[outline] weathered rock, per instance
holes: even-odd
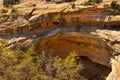
[[[106,41],[106,42],[111,48],[111,50],[110,50],[112,54],[112,57],[110,61],[111,61],[111,65],[112,69],[111,73],[109,75],[106,80],[120,80],[120,32],[118,27],[117,31],[109,30],[98,30],[95,32],[93,32],[91,33],[99,37],[105,41]]]
[[[56,26],[61,26],[69,24],[73,25],[74,24],[83,24],[96,25],[108,27],[115,26],[120,26],[120,19],[119,15],[113,16],[112,17],[112,12],[114,11],[107,10],[107,11],[103,9],[92,8],[88,8],[80,11],[66,12],[58,12],[45,14],[41,15],[39,13],[35,13],[39,15],[37,16],[36,14],[35,16],[30,18],[29,21],[29,25],[28,23],[25,25],[24,26],[19,24],[19,31],[22,32],[20,33],[25,32],[36,29],[39,30],[41,28],[46,28]],[[14,19],[9,22],[13,25],[14,23],[14,26],[11,26],[5,25],[9,27],[7,28],[8,27],[4,27],[4,25],[6,22],[1,23],[0,28],[1,26],[0,35],[4,34],[2,35],[8,35],[17,33],[18,29],[18,24],[16,25],[15,26]],[[63,10],[66,8],[64,7],[65,8],[61,10]],[[67,6],[69,5],[64,5]],[[47,12],[49,12],[48,10]],[[57,9],[56,10],[57,12]],[[43,11],[44,13],[44,10]]]
[[[113,0],[103,0],[103,3],[106,4],[111,4],[111,3]],[[120,4],[120,0],[114,0],[116,1],[117,1],[118,4]]]
[[[14,43],[19,42],[29,44],[33,43],[36,40],[40,41],[37,47],[39,51],[43,51],[49,55],[58,56],[63,56],[61,57],[67,56],[70,52],[75,51],[77,52],[79,56],[85,56],[87,57],[94,62],[99,64],[102,65],[110,66],[109,63],[111,57],[110,56],[111,50],[113,54],[114,53],[117,53],[118,56],[120,52],[120,37],[119,33],[120,27],[119,29],[120,23],[120,11],[116,10],[112,10],[109,8],[105,8],[103,5],[105,2],[101,5],[91,6],[81,6],[80,4],[87,0],[78,0],[72,3],[53,4],[44,2],[42,2],[39,0],[31,0],[27,2],[24,0],[24,3],[13,6],[13,7],[16,11],[12,13],[12,18],[7,14],[8,8],[4,13],[0,13],[0,37],[7,37],[8,40],[9,38],[10,44],[9,42],[9,47],[14,46]],[[83,26],[79,26],[81,30],[80,29],[81,33],[71,32],[66,32],[71,29],[69,26],[73,27],[73,25],[78,25],[78,24]],[[115,66],[111,66],[117,68],[116,70],[113,69],[111,74],[113,75],[113,78],[116,78],[120,72],[118,67],[116,67],[120,64],[115,64]],[[119,28],[115,31],[103,30],[98,30],[91,35],[87,33],[83,33],[81,32],[94,31],[97,29],[102,29],[101,28],[104,29]],[[36,9],[32,14],[31,16],[28,16],[34,7]],[[62,30],[62,29],[66,29],[62,27],[68,27],[67,30]],[[86,24],[90,26],[86,27],[85,26]],[[13,34],[19,36],[15,36],[14,38]],[[111,1],[109,0],[105,0],[109,2]],[[0,11],[4,11],[2,8]],[[57,33],[59,32],[65,32],[63,33]],[[98,38],[94,36],[98,36],[100,38]],[[110,46],[113,49],[109,49]],[[119,72],[116,74],[117,70]],[[59,29],[54,29],[54,28],[58,28]],[[74,4],[74,8],[72,7]],[[97,26],[97,28],[96,27],[92,26]],[[61,27],[61,30],[60,28],[57,27]],[[104,41],[100,40],[103,39]],[[85,28],[84,29],[84,30],[81,29]],[[36,6],[33,5],[35,4]]]
[[[120,80],[120,55],[118,56],[117,56],[113,59],[111,59],[112,70],[110,74],[109,75],[106,80]]]
[[[3,0],[0,0],[0,6],[3,6]]]
[[[11,15],[6,14],[8,13],[2,14],[0,14],[1,20],[0,18],[1,23],[0,28],[0,35],[9,35],[18,33],[18,30],[21,34],[23,32],[27,32],[31,30],[37,29],[38,31],[41,28],[45,28],[52,27],[57,25],[58,26],[62,26],[68,24],[77,24],[75,23],[81,24],[98,25],[99,23],[99,26],[120,26],[120,15],[119,17],[120,12],[118,10],[117,12],[113,11],[110,9],[106,9],[94,8],[94,6],[85,6],[77,5],[76,3],[77,1],[75,1],[75,3],[71,4],[71,3],[54,4],[48,3],[47,4],[43,2],[42,4],[39,0],[36,1],[30,1],[22,3],[23,4],[14,5],[13,8],[15,11],[12,16],[13,17],[10,21],[9,19]],[[23,18],[19,24],[17,20],[17,18],[19,16]],[[35,7],[35,11],[34,11],[31,16],[28,16],[29,13],[30,15],[31,9],[32,11]],[[74,4],[75,6],[75,8],[73,10],[72,5]],[[3,21],[2,17],[6,18]],[[33,6],[33,4],[36,4],[36,6]],[[24,22],[24,26],[23,24],[20,24]],[[9,10],[10,14],[11,14],[11,9],[10,12]],[[9,26],[8,24],[9,21]],[[83,1],[84,3],[84,0]],[[79,2],[79,0],[78,1]]]
[[[72,32],[69,32],[65,33],[61,33],[51,37],[43,39],[43,40],[38,43],[38,48],[37,46],[38,51],[44,51],[47,55],[58,56],[64,57],[68,55],[69,53],[74,51],[78,53],[79,56],[85,56],[89,58],[90,59],[95,62],[103,65],[110,66],[109,63],[110,55],[108,49],[109,49],[107,45],[106,46],[105,42],[95,37],[94,36],[87,33],[82,33]]]
[[[112,51],[113,55],[118,54],[120,54],[120,34],[119,27],[117,30],[119,31],[107,30],[97,30],[96,32],[92,32],[92,34],[94,34],[102,39],[107,42],[110,47],[112,48],[113,52]]]

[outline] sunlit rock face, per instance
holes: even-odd
[[[33,3],[29,2],[25,2],[27,3],[23,3],[16,5],[12,6],[15,8],[16,12],[15,12],[8,14],[12,9],[7,9],[6,13],[2,14],[1,12],[0,15],[0,35],[9,35],[18,33],[18,30],[21,33],[30,31],[31,30],[37,29],[38,31],[41,28],[46,28],[56,26],[62,26],[68,24],[86,24],[100,26],[110,27],[111,26],[120,26],[120,12],[105,8],[99,8],[92,6],[84,6],[78,5],[75,3],[74,2],[75,6],[76,4],[75,8],[72,8],[72,4],[70,3],[55,4],[49,3],[48,4],[44,3],[36,2]],[[35,11],[33,11],[32,15],[29,16],[29,15],[34,8],[35,8]],[[6,20],[2,19],[3,16]],[[20,7],[23,6],[22,8]],[[17,17],[20,16],[22,17]]]
[[[102,39],[107,42],[108,45],[112,48],[113,52],[112,54],[115,55],[119,55],[120,53],[120,30],[119,32],[120,28],[118,26],[117,30],[119,31],[113,30],[96,30],[96,32],[90,32],[93,34],[100,37]]]
[[[58,6],[58,9],[54,9],[52,5],[52,7],[46,10],[46,8],[44,11],[45,6],[42,8],[40,8],[44,10],[40,11],[42,10],[37,10],[33,13],[38,15],[31,16],[29,19],[30,20],[23,19],[25,18],[19,19],[20,18],[16,19],[12,19],[7,22],[5,22],[1,23],[0,28],[0,35],[9,35],[18,33],[19,30],[20,33],[27,32],[33,30],[40,30],[42,28],[48,28],[56,26],[61,26],[69,24],[73,25],[74,24],[84,24],[100,26],[107,27],[116,26],[120,26],[120,16],[118,15],[113,16],[113,14],[112,16],[113,11],[101,9],[93,8],[88,8],[78,11],[64,12],[60,12],[63,10],[67,7],[70,6],[65,4],[63,5],[54,5],[54,6]],[[46,5],[47,7],[51,5]],[[25,16],[27,16],[26,14]],[[63,9],[62,7],[63,6]],[[57,11],[59,12],[56,12]],[[49,12],[51,13],[48,13]]]
[[[88,58],[93,62],[97,63],[101,65],[109,66],[110,58],[110,51],[115,52],[115,54],[119,55],[120,51],[120,40],[119,36],[120,28],[119,29],[120,23],[120,11],[116,10],[113,10],[109,8],[105,8],[104,5],[106,5],[106,2],[110,4],[112,0],[103,0],[103,5],[97,6],[85,6],[79,5],[85,1],[89,1],[87,0],[76,0],[75,2],[69,3],[54,4],[50,2],[50,3],[44,2],[50,0],[22,0],[21,4],[14,5],[13,7],[16,11],[10,14],[7,13],[13,9],[6,9],[6,13],[2,14],[3,13],[0,13],[0,38],[6,36],[9,41],[14,41],[9,45],[13,47],[16,42],[24,43],[30,45],[35,42],[39,40],[39,43],[37,43],[37,51],[45,52],[48,55],[64,57],[68,55],[70,54],[68,53],[75,51],[80,56],[84,56]],[[119,69],[117,61],[111,61],[112,71],[107,80],[112,79],[112,80],[115,78],[116,80],[118,76],[119,78]],[[71,26],[72,28],[76,27],[72,25],[79,25],[77,24],[81,25],[78,27],[84,28],[84,30],[82,30],[78,33],[79,32],[68,32]],[[35,7],[35,11],[29,17],[29,15]],[[55,1],[66,1],[64,0],[52,0]],[[112,31],[116,26],[117,30],[113,31]],[[67,26],[67,31],[62,29],[66,28]],[[91,34],[88,34],[87,31],[91,32]],[[86,28],[85,25],[90,25]],[[105,29],[111,29],[111,31],[107,30]],[[102,71],[103,68],[98,69]],[[96,26],[98,28],[96,28],[92,26]],[[51,37],[51,33],[55,33],[52,35]],[[113,49],[109,49],[110,46]],[[3,10],[1,9],[0,8],[0,12]],[[18,37],[14,37],[13,34],[16,36]],[[74,8],[72,7],[73,5],[74,3]],[[59,29],[64,31],[58,31],[60,30]],[[101,29],[100,27],[102,27],[102,31]],[[96,67],[96,71],[98,70]],[[104,41],[100,40],[103,39]],[[120,2],[120,0],[117,1]],[[109,47],[107,45],[108,43]],[[88,67],[90,67],[89,64]],[[50,35],[49,37],[47,36]]]
[[[113,59],[111,59],[112,70],[110,74],[109,75],[106,80],[120,80],[120,56],[117,56]]]
[[[112,71],[111,72],[107,78],[106,80],[120,80],[120,28],[117,28],[117,30],[98,30],[95,32],[91,34],[93,34],[100,37],[102,39],[112,48],[110,49],[114,51],[112,51],[112,56],[110,60],[111,62]]]
[[[93,61],[100,64],[104,65],[109,66],[109,63],[110,55],[108,51],[109,48],[108,47],[105,43],[105,42],[100,39],[97,38],[92,35],[91,35],[87,33],[68,32],[65,32],[63,33],[59,33],[51,37],[47,38],[46,38],[42,40],[38,43],[38,48],[37,46],[38,51],[44,51],[47,55],[58,56],[64,57],[68,55],[70,54],[68,53],[75,51],[77,53],[78,53],[79,56],[85,56],[92,60]]]
[[[3,0],[0,0],[0,6],[4,5],[3,4]]]

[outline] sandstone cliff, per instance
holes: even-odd
[[[69,3],[55,4],[37,1],[32,3],[30,2],[23,3],[21,4],[15,5],[9,9],[5,8],[0,9],[0,17],[1,15],[0,21],[1,25],[0,26],[0,37],[6,39],[8,39],[8,47],[10,48],[14,48],[16,42],[19,42],[24,45],[24,44],[29,46],[33,43],[37,44],[36,51],[40,52],[44,51],[47,55],[58,56],[64,57],[68,55],[70,52],[75,51],[77,52],[79,56],[86,57],[91,60],[91,62],[94,62],[94,64],[90,64],[95,66],[97,64],[104,66],[108,69],[113,68],[111,69],[114,70],[113,62],[111,60],[115,55],[119,55],[120,51],[120,42],[119,38],[120,34],[120,11],[118,10],[114,10],[108,7],[104,7],[103,5],[89,6],[84,6],[80,5],[79,0],[76,1],[71,3]],[[112,70],[110,75],[111,75],[115,78],[117,78],[115,76],[120,73],[116,73],[114,77],[112,74],[114,74]],[[87,61],[86,58],[82,60],[84,61],[83,62]],[[75,5],[75,7],[74,8],[71,6]],[[95,70],[99,70],[96,67]],[[99,69],[103,71],[103,68]],[[117,64],[116,65],[117,69],[116,70],[118,69]],[[110,80],[110,78],[107,79]]]

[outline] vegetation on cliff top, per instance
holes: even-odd
[[[3,0],[3,5],[6,6],[13,5],[20,2],[20,0]]]

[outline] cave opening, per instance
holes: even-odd
[[[90,80],[102,80],[106,78],[106,76],[108,76],[111,71],[111,68],[107,66],[99,64],[95,62],[94,62],[85,56],[80,56],[80,61],[83,66],[83,70],[80,72],[80,74]]]

